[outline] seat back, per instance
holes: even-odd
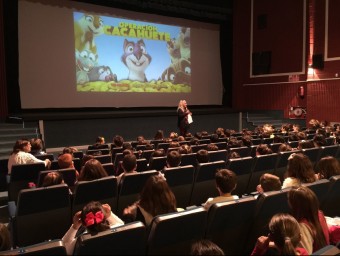
[[[141,158],[136,160],[137,164],[137,168],[136,171],[138,172],[142,172],[147,171],[148,167],[148,162],[146,158]]]
[[[157,144],[157,149],[164,149],[165,153],[167,151],[170,146],[170,143],[166,142],[161,142]]]
[[[229,155],[234,152],[236,152],[242,157],[246,157],[250,156],[251,150],[251,148],[246,146],[242,146],[244,147],[232,148],[231,147],[228,151],[228,155]]]
[[[66,249],[64,243],[59,239],[55,239],[53,240],[35,244],[6,251],[4,251],[0,252],[0,255],[63,255],[67,255]]]
[[[272,191],[263,193],[258,196],[256,206],[253,224],[248,235],[244,253],[249,255],[254,247],[258,237],[263,235],[267,237],[269,230],[268,225],[271,217],[277,213],[289,213],[290,211],[288,204],[287,193],[292,188],[288,188],[278,191]]]
[[[97,254],[106,255],[145,255],[146,249],[146,228],[143,223],[138,221],[117,227],[104,231],[100,232],[96,235],[92,235],[87,233],[82,235],[78,237],[75,247],[74,252],[75,255],[99,255]]]
[[[89,155],[106,155],[110,154],[110,149],[108,148],[103,148],[101,149],[91,149],[90,151],[90,149],[86,151],[86,154]]]
[[[66,183],[42,188],[20,190],[18,197],[18,199],[15,216],[11,225],[13,236],[13,240],[14,246],[26,246],[38,243],[52,239],[58,239],[62,237],[71,225],[71,207],[69,189]]]
[[[255,156],[252,170],[248,186],[246,192],[246,193],[250,193],[256,191],[256,188],[259,183],[260,178],[262,174],[267,173],[271,173],[272,175],[275,171],[276,164],[277,162],[278,156],[277,152],[272,154]]]
[[[227,157],[227,150],[225,149],[221,150],[213,151],[208,151],[209,157],[209,161],[213,162],[215,161],[219,161],[221,160],[226,161]]]
[[[181,159],[181,161],[180,165],[182,166],[191,165],[195,167],[196,167],[197,163],[197,159],[196,155],[198,154],[195,153],[191,153],[187,154],[182,154]]]
[[[148,169],[151,170],[157,170],[159,171],[163,169],[166,165],[166,156],[162,156],[160,157],[154,157],[150,158],[149,166]]]
[[[153,149],[149,149],[151,150],[143,150],[141,156],[141,158],[146,158],[149,164],[150,158],[152,154],[155,150]]]
[[[46,153],[48,154],[38,155],[33,155],[38,159],[42,160],[49,159],[51,161],[55,160],[54,159],[54,155],[51,153]]]
[[[107,144],[102,144],[100,145],[90,145],[88,146],[88,150],[105,149],[108,149],[109,147],[109,145]]]
[[[254,161],[252,157],[248,156],[248,157],[229,159],[226,163],[226,168],[232,171],[236,174],[237,178],[237,184],[236,188],[232,194],[236,194],[240,197],[246,193],[246,189],[247,189],[252,169],[253,164],[253,160]]]
[[[72,214],[74,214],[78,211],[82,210],[85,205],[91,201],[98,201],[102,203],[106,203],[110,205],[113,212],[115,211],[117,202],[117,179],[114,175],[106,177],[91,181],[79,181],[75,186],[73,195],[72,210]]]
[[[17,198],[20,190],[28,188],[28,183],[30,182],[37,183],[40,171],[46,170],[45,164],[43,163],[34,163],[30,164],[21,164],[13,165],[12,168],[9,182],[8,187],[8,200],[17,202]]]
[[[271,149],[273,153],[278,153],[279,147],[283,144],[281,143],[271,143],[269,146]]]
[[[95,155],[94,158],[95,159],[102,163],[102,164],[107,163],[111,163],[112,159],[110,154],[105,154],[107,155]]]
[[[219,142],[215,142],[214,144],[217,146],[219,150],[227,149],[227,142],[226,141],[223,141]]]
[[[112,176],[115,175],[115,171],[113,163],[106,163],[102,164],[103,167],[104,168],[108,175],[108,176]]]
[[[219,246],[224,251],[226,255],[239,255],[243,250],[247,240],[247,236],[253,222],[255,210],[255,208],[257,201],[254,197],[250,196],[251,197],[246,197],[236,200],[214,204],[209,208],[207,226],[205,238],[210,240]]]
[[[204,238],[205,228],[206,230],[207,212],[203,207],[197,207],[195,209],[155,216],[150,226],[150,231],[147,244],[147,255],[169,255],[173,254],[182,255],[189,255],[192,241]]]
[[[319,159],[320,159],[327,156],[332,156],[336,158],[337,153],[339,148],[339,144],[335,144],[337,145],[333,145],[325,146],[321,147],[320,155]]]
[[[177,203],[177,207],[186,208],[190,203],[190,197],[193,185],[194,179],[194,174],[195,170],[194,166],[190,165],[186,166],[182,166],[170,168],[165,169],[163,172],[165,176],[167,182],[174,194],[176,198]]]
[[[72,153],[74,158],[79,158],[81,160],[82,159],[84,154],[83,151],[76,151]]]
[[[57,170],[58,172],[62,174],[64,182],[71,188],[75,185],[76,179],[76,170],[72,168],[68,168],[66,169],[61,169]],[[52,171],[53,170],[48,170],[44,171],[40,171],[37,184],[38,187],[41,187],[43,183],[45,177],[48,173]]]
[[[155,170],[151,170],[149,171],[138,173],[130,173],[126,174],[121,178],[118,189],[118,190],[117,213],[119,217],[121,217],[124,209],[125,208],[133,203],[138,200],[138,196],[141,191],[143,188],[146,181],[151,175],[155,175],[159,173]]]
[[[321,179],[311,183],[303,183],[302,185],[307,187],[311,189],[316,195],[318,199],[319,203],[319,205],[322,205],[328,195],[329,188],[330,184],[330,181],[327,179]]]
[[[320,205],[321,210],[323,210],[324,214],[331,217],[340,216],[340,207],[336,207],[340,205],[340,175],[337,175],[330,178],[330,183],[328,193],[326,198],[325,199]]]
[[[206,149],[207,148],[207,144],[200,144],[198,145],[192,145],[191,148],[193,153],[197,153],[200,149]]]
[[[319,160],[321,149],[322,148],[316,147],[314,148],[310,148],[302,149],[302,153],[309,157],[309,158],[312,163],[314,167],[315,165]]]
[[[196,205],[198,206],[205,202],[209,198],[219,196],[218,192],[216,188],[215,179],[215,174],[217,170],[225,168],[225,161],[215,161],[217,162],[199,163],[197,166],[193,188],[191,195],[190,205]]]

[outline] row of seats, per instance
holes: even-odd
[[[249,254],[256,243],[257,237],[268,234],[268,222],[273,215],[280,212],[290,212],[287,200],[287,194],[290,188],[282,190],[264,193],[256,199],[250,196],[238,200],[214,204],[208,211],[200,206],[180,212],[173,213],[156,216],[148,229],[140,222],[129,223],[117,228],[99,233],[93,236],[87,234],[81,235],[78,239],[75,251],[77,255],[92,254],[140,254],[144,255],[179,254],[185,255],[189,253],[191,243],[195,240],[206,238],[211,240],[223,249],[227,255]],[[65,225],[61,234],[52,236],[45,233],[52,231],[56,226],[61,225],[58,221],[61,217],[60,213],[51,219],[47,214],[58,210],[55,205],[53,211],[45,211],[39,215],[27,212],[17,224],[27,225],[19,230],[22,236],[31,237],[29,245],[35,244],[50,239],[59,239],[69,226]],[[327,216],[331,216],[325,206],[327,200],[335,214],[340,214],[339,210],[336,206],[340,204],[340,175],[332,177],[329,181],[322,181],[308,186],[317,194],[321,204],[321,208]],[[321,185],[328,183],[327,196],[322,200]],[[59,248],[61,247],[60,241],[51,241]],[[31,239],[39,235],[40,241]],[[31,207],[40,207],[32,202]]]

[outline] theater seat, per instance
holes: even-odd
[[[104,231],[92,236],[91,234],[84,234],[78,237],[77,241],[75,246],[74,255],[140,255],[145,255],[146,249],[146,228],[143,223],[138,221]]]
[[[52,239],[57,239],[61,238],[71,225],[71,207],[69,189],[66,184],[53,185],[55,186],[21,190],[18,196],[18,201],[16,206],[10,204],[10,214],[11,218],[10,223],[10,227],[13,237],[13,246],[26,246],[38,243]]]
[[[253,222],[256,204],[257,202],[254,197],[250,196],[236,200],[214,204],[209,208],[208,215],[207,229],[206,230],[205,238],[210,240],[219,246],[224,251],[226,255],[239,255],[243,250],[247,240],[247,236]]]
[[[16,248],[11,250],[3,251],[0,252],[0,255],[52,255],[61,255],[59,256],[67,255],[66,250],[66,249],[62,240],[58,239],[53,239],[55,240],[48,241],[27,246],[23,247]]]
[[[189,255],[192,241],[204,238],[207,219],[207,211],[202,207],[198,207],[191,210],[188,210],[156,216],[150,225],[150,231],[147,244],[147,255]]]

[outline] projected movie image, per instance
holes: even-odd
[[[187,93],[191,92],[191,71],[190,48],[190,28],[137,21],[97,15],[88,13],[73,12],[74,24],[75,48],[77,92],[122,92]]]

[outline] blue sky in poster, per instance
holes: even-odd
[[[133,37],[115,36],[103,34],[94,39],[97,47],[98,59],[98,65],[103,65],[111,67],[112,72],[116,74],[119,81],[127,78],[129,73],[128,69],[121,60],[121,56],[124,54],[123,49],[124,39],[136,42],[140,39]],[[158,79],[166,68],[168,68],[171,63],[170,57],[167,51],[166,41],[156,40],[152,40],[143,38],[148,53],[152,58],[150,65],[145,71],[146,76],[149,81]],[[132,23],[137,25],[142,25],[155,26],[159,32],[165,32],[170,34],[170,38],[177,38],[181,28],[174,26],[159,24],[118,18],[103,16],[101,17],[105,26],[112,26],[117,27],[120,22]],[[80,12],[74,12],[73,16],[75,22],[81,18],[84,14]]]

